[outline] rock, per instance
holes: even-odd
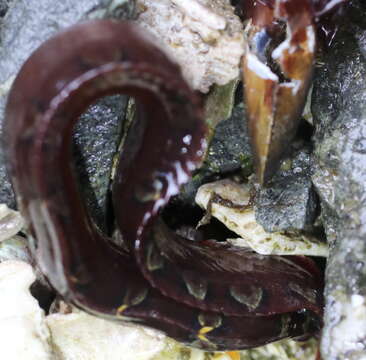
[[[216,127],[220,122],[225,120],[231,117],[233,108],[235,101],[235,96],[238,86],[240,80],[236,79],[223,86],[215,85],[212,86],[209,93],[205,96],[205,121],[208,127],[209,132],[208,139],[209,141]]]
[[[0,54],[0,137],[1,135],[1,126],[3,122],[6,96],[17,73],[23,63],[38,46],[54,34],[63,29],[85,19],[101,17],[132,16],[134,7],[134,0],[81,0],[76,2],[72,0],[57,1],[49,0],[14,0],[2,23],[0,37],[1,41]],[[103,129],[105,151],[99,160],[105,160],[116,148],[116,143],[119,139],[116,129],[116,122],[120,120],[123,112],[123,105],[114,97],[115,101],[108,100],[102,101],[92,107],[90,113],[84,117],[88,119],[93,125]],[[0,200],[14,209],[16,205],[12,189],[5,168],[3,151],[0,151]],[[85,187],[94,189],[97,184],[96,177],[103,176],[99,181],[105,185],[110,174],[105,168],[111,163],[105,164],[90,161],[83,166],[90,177],[91,188],[86,182]],[[93,153],[92,148],[95,147],[95,154],[103,148],[100,134],[95,131],[93,139],[86,139],[91,133],[91,123],[88,129],[83,130],[79,127],[79,144],[83,143],[88,149],[87,154]],[[105,193],[101,196],[102,190],[95,194],[87,196],[87,202],[92,203],[92,197],[97,198],[94,202],[94,212],[101,223],[100,212],[104,211]],[[76,161],[80,164],[85,154]],[[105,109],[112,106],[107,112]],[[102,116],[106,111],[106,117]],[[93,119],[94,115],[99,117]]]
[[[212,84],[224,85],[238,77],[240,60],[244,50],[244,42],[242,21],[234,14],[234,9],[230,4],[230,0],[137,0],[138,23],[161,40],[163,48],[181,65],[183,74],[193,88],[206,93]]]
[[[30,265],[19,261],[8,261],[0,263],[0,290],[1,294],[0,299],[0,336],[1,340],[0,357],[4,359],[51,360],[53,359],[50,346],[50,334],[47,327],[44,323],[44,313],[36,301],[29,292],[29,288],[35,279],[35,276]]]
[[[114,96],[106,97],[98,101],[87,110],[81,117],[75,128],[74,137],[74,150],[76,162],[76,166],[82,191],[88,208],[97,223],[101,229],[106,230],[109,224],[107,219],[109,202],[108,192],[110,184],[113,161],[118,148],[122,126],[127,105],[127,96],[114,95]]]
[[[246,174],[250,174],[252,170],[251,150],[250,145],[249,136],[246,124],[246,118],[243,104],[242,102],[233,107],[231,118],[222,121],[217,125],[208,153],[204,166],[212,173],[221,173],[230,172],[241,169]]]
[[[4,261],[12,260],[16,260],[25,262],[29,264],[33,263],[27,239],[21,236],[14,236],[5,240],[0,243],[0,263]]]
[[[333,45],[324,55],[323,66],[317,69],[315,78],[312,107],[316,129],[314,140],[315,148],[315,172],[313,176],[314,183],[321,200],[322,218],[328,239],[332,246],[327,266],[325,296],[326,300],[325,321],[321,345],[321,349],[324,360],[356,360],[365,359],[366,346],[366,166],[366,6],[362,1],[353,1],[345,25],[338,34]]]
[[[298,150],[295,149],[290,158],[284,160],[281,168],[266,187],[259,190],[256,200],[256,219],[264,228],[267,232],[287,231],[306,230],[310,229],[316,217],[317,202],[317,198],[312,186],[311,177],[311,151],[309,147],[305,147]]]
[[[8,11],[10,5],[13,0],[0,0],[0,21],[1,23],[1,18],[5,16],[7,11]]]
[[[0,242],[9,238],[17,234],[22,229],[24,225],[24,221],[19,212],[10,209],[4,204],[0,204]]]
[[[239,184],[227,179],[202,185],[198,190],[196,197],[197,204],[207,211],[208,216],[213,216],[223,223],[226,227],[242,238],[228,239],[231,244],[241,247],[248,247],[260,254],[265,255],[296,255],[319,256],[326,257],[328,254],[328,246],[314,237],[307,235],[275,232],[269,233],[256,221],[253,206],[251,202],[251,193],[252,185],[248,184]],[[206,220],[206,216],[202,219]]]
[[[92,316],[80,311],[75,310],[69,314],[54,314],[47,316],[46,321],[52,335],[53,347],[54,352],[58,359],[63,360],[85,359],[90,360],[150,360],[164,349],[165,345],[165,336],[159,332],[131,324],[122,324],[109,321]]]
[[[135,0],[105,0],[99,2],[101,3],[91,10],[87,15],[88,19],[105,19],[107,18],[120,20],[123,19],[134,19],[136,16],[136,5]]]
[[[229,173],[239,171],[242,175],[247,176],[252,173],[252,168],[251,151],[248,132],[246,125],[246,118],[243,104],[240,100],[233,108],[230,118],[219,122],[214,131],[204,163],[189,182],[182,187],[181,193],[177,196],[176,201],[179,201],[190,206],[194,206],[195,202],[194,198],[199,187],[206,182],[217,180]]]

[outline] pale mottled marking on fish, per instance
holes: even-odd
[[[153,271],[161,269],[164,267],[164,259],[162,255],[160,253],[159,249],[156,248],[155,243],[151,242],[147,250],[146,262],[147,268],[149,271]]]
[[[263,289],[261,288],[252,286],[249,291],[250,293],[248,296],[248,292],[244,292],[239,288],[234,285],[235,286],[230,286],[230,295],[237,301],[247,306],[249,310],[249,311],[253,311],[258,308],[260,304],[263,297]]]
[[[288,286],[289,286],[290,289],[300,295],[307,300],[312,303],[316,303],[316,293],[312,291],[307,289],[303,289],[300,287],[295,283],[290,282]]]
[[[183,273],[183,279],[186,285],[188,291],[191,295],[200,300],[204,300],[206,296],[207,292],[208,285],[206,280],[202,278],[193,277],[188,273]]]
[[[200,313],[198,317],[199,324],[203,327],[208,326],[213,328],[217,328],[221,326],[222,322],[222,317],[218,314],[214,314]]]
[[[149,288],[143,288],[133,289],[129,288],[126,292],[125,297],[124,295],[123,305],[119,306],[116,313],[118,315],[122,313],[129,307],[131,306],[135,306],[141,303],[146,299],[148,292]]]

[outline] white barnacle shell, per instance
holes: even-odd
[[[24,221],[19,212],[9,209],[6,204],[0,204],[0,242],[4,240],[8,239],[15,235],[22,229],[24,225]]]
[[[246,184],[239,184],[229,180],[222,180],[203,185],[199,189],[196,196],[196,201],[198,205],[207,210],[209,202],[213,195],[219,195],[221,199],[228,200],[237,206],[231,207],[225,204],[213,202],[211,204],[211,215],[215,217],[228,227],[232,231],[239,235],[241,238],[233,239],[228,239],[233,245],[252,248],[256,252],[265,255],[296,255],[319,256],[327,257],[328,253],[328,245],[314,238],[306,235],[285,234],[278,232],[272,233],[266,232],[262,226],[256,221],[254,208],[250,207],[245,209],[239,209],[248,203],[250,198],[250,185]]]
[[[137,10],[139,14],[137,20],[140,25],[155,35],[161,42],[165,49],[181,66],[183,74],[192,87],[206,93],[212,84],[224,85],[239,76],[240,59],[244,51],[244,38],[241,20],[234,14],[234,9],[230,4],[230,0],[137,0]]]

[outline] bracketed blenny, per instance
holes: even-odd
[[[205,349],[218,350],[250,348],[283,338],[311,335],[321,327],[323,278],[311,259],[299,256],[263,256],[248,250],[211,240],[196,243],[182,238],[169,229],[159,216],[159,212],[189,179],[193,170],[200,164],[205,150],[205,129],[201,100],[198,94],[192,91],[183,79],[179,68],[135,25],[110,21],[94,21],[74,26],[46,42],[26,61],[15,81],[8,99],[4,136],[8,164],[19,206],[35,242],[35,253],[42,269],[58,292],[75,305],[94,314],[116,320],[132,320],[163,331],[180,342]],[[113,93],[123,93],[134,97],[137,105],[137,120],[129,131],[123,152],[120,157],[113,185],[113,202],[117,225],[129,250],[117,248],[94,224],[82,200],[73,170],[71,143],[73,126],[82,112],[97,98]]]

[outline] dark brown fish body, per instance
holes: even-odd
[[[249,251],[213,241],[195,243],[179,237],[161,221],[159,212],[173,195],[177,194],[181,185],[189,180],[192,172],[200,163],[205,149],[205,129],[200,98],[184,81],[178,67],[170,60],[135,25],[108,21],[96,21],[75,26],[47,41],[25,63],[14,83],[8,102],[4,130],[8,164],[21,211],[28,223],[30,232],[35,240],[35,253],[42,269],[56,290],[69,301],[91,313],[116,320],[132,320],[166,332],[170,336],[189,345],[213,350],[240,349],[257,346],[289,336],[294,337],[313,334],[321,325],[322,303],[322,277],[312,260],[302,257],[262,256]],[[123,153],[120,158],[113,184],[113,202],[117,225],[130,251],[117,248],[94,224],[81,198],[73,171],[71,145],[72,129],[80,114],[97,98],[114,93],[123,93],[135,97],[138,117],[128,134]]]

